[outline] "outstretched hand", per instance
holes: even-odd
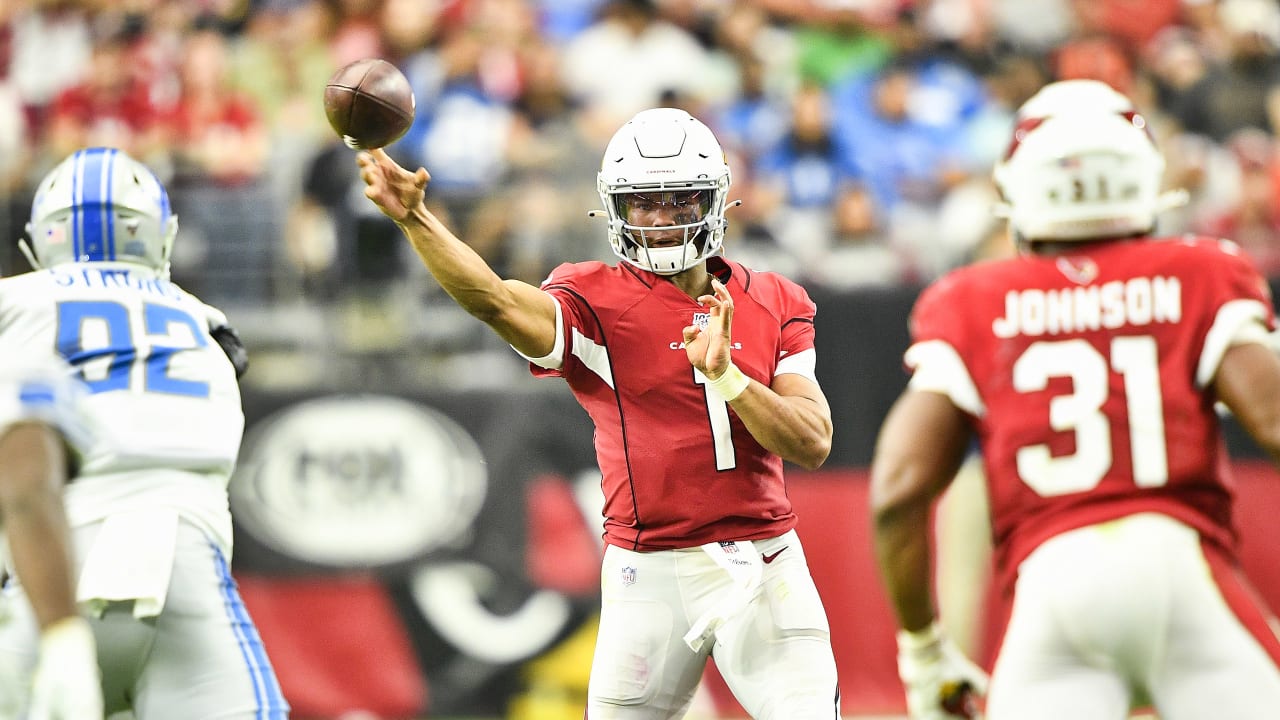
[[[731,331],[734,307],[733,300],[726,287],[714,276],[711,281],[714,294],[700,296],[697,302],[709,308],[709,319],[705,330],[694,324],[683,328],[683,338],[688,359],[693,366],[709,379],[713,380],[721,376],[731,365]]]
[[[385,215],[397,222],[403,222],[423,203],[426,186],[430,179],[429,173],[421,166],[414,172],[404,169],[380,148],[358,153],[356,158],[360,171],[360,176],[366,185],[364,193],[378,208]]]

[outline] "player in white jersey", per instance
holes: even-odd
[[[0,674],[0,716],[15,714],[30,691],[30,720],[101,720],[103,713],[99,674],[93,633],[76,608],[73,571],[74,559],[62,501],[62,490],[74,461],[68,453],[83,446],[86,439],[83,420],[76,413],[85,394],[64,367],[24,366],[6,362],[0,369],[0,528],[9,550],[7,563],[24,581],[30,606],[40,629],[38,668],[29,688],[12,674]],[[0,626],[6,622],[8,599],[0,595]]]
[[[28,227],[33,272],[0,280],[0,356],[50,363],[69,362],[91,392],[85,403],[96,425],[78,474],[65,491],[66,508],[80,560],[76,599],[89,616],[97,639],[107,713],[130,709],[138,719],[285,718],[289,709],[229,571],[232,535],[227,489],[244,426],[236,373],[244,367],[243,349],[222,314],[168,281],[169,257],[177,228],[164,188],[147,168],[114,148],[91,148],[77,152],[53,169],[38,186]],[[35,622],[22,617],[0,631],[0,672],[31,672],[36,654]]]

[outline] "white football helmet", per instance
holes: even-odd
[[[709,128],[683,110],[662,108],[641,111],[617,131],[606,148],[597,185],[609,221],[608,236],[613,251],[620,259],[653,273],[672,275],[688,269],[721,251],[726,224],[724,214],[731,177],[722,149]],[[639,205],[653,209],[668,208],[669,223],[640,225],[631,222]]]
[[[1006,203],[999,211],[1006,216],[1019,240],[1083,240],[1151,233],[1158,212],[1175,203],[1160,192],[1165,163],[1142,117],[1126,97],[1098,81],[1074,80],[1049,84],[1025,103],[1016,115],[1017,125],[1005,156],[994,167],[994,179]]]
[[[1090,79],[1073,79],[1054,82],[1044,86],[1018,108],[1016,116],[1019,121],[1029,118],[1044,118],[1074,110],[1091,110],[1101,112],[1125,113],[1135,111],[1135,107],[1130,99],[1104,82]]]
[[[115,148],[94,147],[75,152],[49,172],[36,188],[30,221],[26,227],[31,243],[31,248],[23,248],[34,267],[48,267],[69,262],[118,261],[137,263],[155,269],[167,278],[171,250],[178,229],[165,188],[147,167]]]

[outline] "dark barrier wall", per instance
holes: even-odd
[[[910,288],[888,288],[849,293],[834,293],[811,290],[811,296],[817,304],[816,328],[817,374],[832,407],[835,434],[828,466],[867,466],[870,461],[879,424],[909,378],[900,360],[908,344],[907,317],[918,292]]]
[[[519,685],[519,666],[577,630],[598,604],[599,505],[584,510],[574,485],[598,489],[589,419],[558,383],[547,382],[545,392],[457,393],[426,396],[333,392],[320,395],[245,393],[248,432],[231,491],[236,523],[235,565],[244,595],[300,718],[330,716],[325,713],[364,708],[384,717],[409,717],[421,706],[436,714],[500,716]],[[378,668],[367,677],[350,675],[371,662]]]

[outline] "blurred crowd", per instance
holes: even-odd
[[[953,267],[1009,250],[1002,223],[994,217],[990,169],[1009,141],[1012,110],[1049,79],[1097,78],[1134,97],[1169,160],[1168,185],[1189,189],[1191,201],[1166,218],[1161,231],[1218,234],[1238,240],[1270,276],[1280,276],[1280,0],[5,0],[0,11],[0,231],[8,232],[0,269],[7,274],[27,269],[10,246],[23,230],[34,182],[56,161],[83,145],[118,145],[152,166],[169,186],[182,228],[174,256],[173,277],[213,303],[257,308],[292,304],[363,308],[363,327],[385,317],[380,309],[430,306],[433,292],[396,230],[364,200],[352,155],[325,123],[321,88],[337,67],[373,55],[396,62],[411,81],[418,102],[416,123],[389,151],[403,163],[422,164],[432,172],[431,200],[456,230],[502,273],[536,283],[561,260],[611,259],[602,224],[585,213],[599,204],[594,177],[606,139],[635,111],[657,105],[683,107],[712,126],[729,155],[734,177],[727,252],[736,258],[829,289],[920,284]]]

